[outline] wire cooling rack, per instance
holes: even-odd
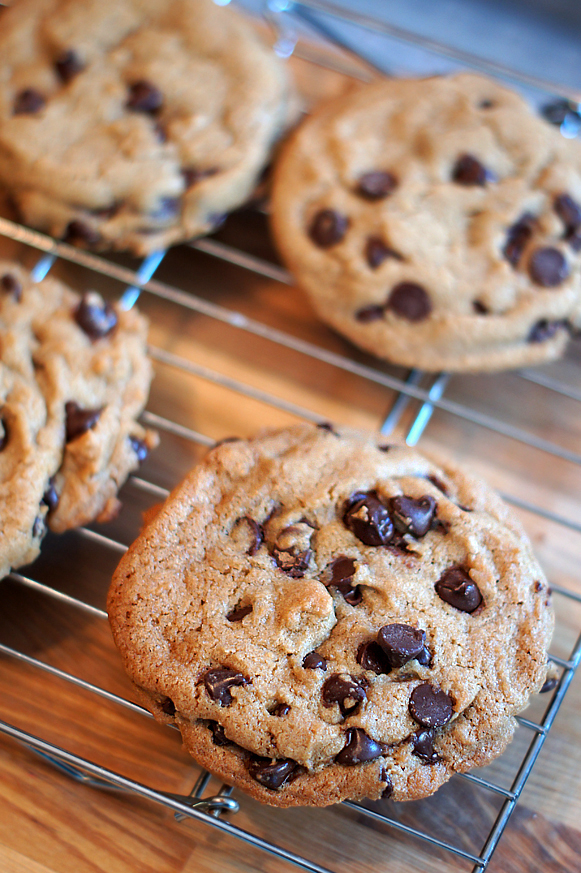
[[[359,352],[286,304],[292,277],[279,266],[265,241],[265,216],[257,209],[233,216],[219,234],[149,258],[137,266],[125,257],[92,255],[0,217],[0,253],[22,259],[40,280],[50,269],[82,288],[96,286],[128,308],[138,300],[152,320],[151,354],[158,374],[143,422],[158,429],[162,438],[159,461],[131,478],[123,493],[125,508],[117,522],[100,529],[84,528],[62,538],[48,536],[42,557],[25,574],[14,572],[6,581],[18,606],[33,611],[42,602],[56,623],[66,611],[66,627],[86,659],[62,659],[45,639],[31,640],[5,623],[0,627],[0,688],[18,685],[19,719],[0,720],[0,731],[50,761],[75,780],[97,788],[118,790],[164,805],[180,820],[191,819],[237,838],[294,866],[318,873],[359,869],[355,850],[347,859],[315,851],[318,822],[327,835],[348,827],[392,847],[395,833],[399,845],[425,846],[426,869],[486,869],[551,728],[581,659],[581,595],[573,589],[581,552],[581,526],[575,494],[580,482],[581,456],[579,434],[581,351],[577,340],[564,362],[547,367],[485,377],[431,375],[387,366]],[[147,762],[137,770],[144,778],[125,775],[130,767],[105,765],[85,733],[73,730],[75,704],[54,729],[51,710],[64,706],[58,689],[67,685],[89,702],[93,720],[101,718],[99,707],[113,707],[131,733],[134,718],[143,721],[152,717],[117,688],[124,680],[103,681],[94,660],[108,661],[112,645],[105,630],[103,574],[92,582],[93,565],[112,568],[138,529],[141,509],[164,498],[199,452],[244,423],[249,433],[254,424],[278,424],[298,419],[325,421],[335,413],[346,420],[363,421],[389,434],[396,428],[411,445],[421,440],[445,443],[485,469],[524,518],[531,534],[550,531],[545,553],[566,541],[571,563],[547,560],[558,580],[573,580],[573,587],[552,580],[558,623],[551,657],[559,677],[553,690],[532,704],[507,754],[485,770],[456,777],[433,798],[412,804],[346,802],[327,811],[308,811],[313,838],[304,837],[305,855],[284,839],[285,813],[268,809],[265,826],[253,803],[197,769],[187,756],[174,753],[177,791],[153,787],[158,770],[148,776]],[[291,22],[281,22],[282,5],[271,4],[270,13],[280,27],[278,53],[308,56],[308,63],[366,77],[365,69],[323,49],[296,47],[294,23],[299,20],[352,49],[344,34],[336,31],[337,9],[322,1],[296,4]],[[32,730],[37,682],[50,683],[43,737]],[[189,396],[209,400],[209,413],[198,417],[207,427],[195,429],[187,412]],[[80,597],[71,577],[92,577]],[[102,670],[107,680],[122,672],[113,654],[113,670]],[[253,286],[260,289],[246,306],[241,294]],[[227,362],[226,350],[239,360],[238,374]],[[185,794],[182,785],[190,779],[194,788]],[[391,870],[386,859],[374,869]],[[532,471],[522,473],[523,458]],[[152,725],[157,740],[163,729]]]

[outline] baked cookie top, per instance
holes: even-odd
[[[303,425],[217,446],[178,486],[121,561],[112,582],[107,604],[114,638],[141,698],[160,720],[176,722],[190,751],[203,766],[264,802],[282,806],[298,804],[325,805],[347,798],[393,796],[397,801],[428,796],[455,772],[487,763],[504,749],[515,728],[515,716],[544,682],[553,620],[546,581],[517,520],[487,486],[446,462],[438,462],[377,435],[339,427]]]
[[[81,296],[50,276],[37,284],[24,269],[13,263],[0,262],[0,371],[2,439],[0,449],[0,514],[3,521],[0,542],[0,574],[35,558],[47,524],[58,533],[97,518],[105,520],[118,511],[117,490],[157,441],[154,433],[145,430],[136,420],[147,400],[152,370],[146,351],[147,320],[136,311],[124,312],[92,291]]]
[[[286,119],[288,81],[281,61],[259,40],[251,26],[232,10],[217,7],[211,0],[92,0],[23,0],[3,14],[0,35],[0,180],[29,224],[91,247],[129,248],[140,255],[210,231],[231,210],[247,198]]]
[[[492,370],[542,362],[562,354],[571,327],[581,328],[581,143],[564,139],[557,130],[535,114],[519,96],[487,78],[472,73],[418,80],[383,80],[357,88],[321,107],[301,125],[283,149],[273,178],[272,219],[277,245],[300,285],[306,289],[320,317],[359,346],[395,363],[431,370]]]

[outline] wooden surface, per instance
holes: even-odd
[[[11,873],[244,873],[255,870],[283,873],[294,868],[200,822],[176,822],[170,810],[130,794],[99,790],[74,782],[24,747],[0,733],[0,872]],[[153,788],[181,794],[191,791],[198,772],[173,731],[7,656],[0,656],[0,719]],[[396,397],[390,389],[145,293],[140,305],[152,319],[151,344],[334,421],[377,428]],[[569,873],[581,869],[581,723],[581,680],[576,676],[505,834],[489,866],[490,873]],[[429,873],[470,870],[471,865],[341,806],[326,810],[271,810],[235,793],[242,807],[231,822],[340,873]],[[106,622],[7,579],[1,585],[0,642],[116,694],[132,697],[112,643]],[[447,412],[435,412],[419,445],[446,448],[506,493],[578,524],[581,520],[581,467]],[[302,293],[182,246],[169,253],[156,278],[395,377],[405,372],[370,359],[318,323]],[[573,451],[581,452],[581,403],[512,374],[489,376],[458,376],[451,379],[445,397]],[[148,409],[216,440],[298,420],[292,413],[166,365],[158,365]],[[382,810],[399,820],[478,855],[500,807],[500,798],[457,778],[430,799],[411,804],[384,803]],[[47,537],[42,556],[26,574],[101,609],[118,553],[75,534]],[[534,512],[518,510],[552,583],[580,592],[581,533]],[[203,452],[199,445],[162,432],[160,447],[139,472],[143,479],[170,488]],[[263,214],[248,210],[230,218],[218,238],[262,257],[273,258]],[[129,481],[123,492],[124,510],[116,522],[98,530],[128,544],[139,529],[141,513],[155,500]],[[552,652],[567,658],[581,628],[581,606],[555,594],[558,624]],[[530,732],[521,727],[509,751],[483,774],[509,787],[530,741]],[[79,289],[97,288],[114,297],[123,286],[62,260],[53,271]],[[536,370],[580,392],[581,344],[576,341],[563,362]],[[295,61],[302,82],[324,89],[341,88],[343,82]],[[0,254],[33,265],[38,256],[34,249],[0,238]],[[526,716],[538,720],[548,702],[547,695],[534,701]],[[399,426],[404,434],[419,406],[411,401]],[[118,256],[115,262],[134,267],[132,260]]]

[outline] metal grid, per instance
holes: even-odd
[[[163,251],[150,256],[134,271],[104,257],[92,255],[0,217],[0,235],[42,253],[32,272],[37,281],[45,276],[57,259],[89,269],[94,273],[126,284],[120,303],[129,309],[143,292],[300,354],[396,392],[381,429],[386,435],[402,423],[407,408],[415,402],[419,408],[406,426],[407,442],[412,446],[420,439],[435,408],[569,463],[581,466],[581,454],[520,427],[445,397],[449,378],[447,374],[429,376],[412,370],[404,380],[381,368],[329,350],[153,278],[164,257]],[[159,791],[47,741],[5,721],[0,721],[0,732],[28,746],[76,780],[96,787],[122,789],[173,809],[177,819],[191,818],[227,833],[300,868],[319,873],[333,873],[329,869],[219,817],[225,812],[236,813],[240,805],[226,785],[208,797],[209,774],[202,771],[190,795]],[[474,872],[486,869],[565,696],[581,658],[581,633],[566,657],[550,656],[560,671],[559,680],[542,717],[536,721],[519,717],[520,731],[529,737],[509,787],[474,773],[454,777],[501,799],[496,818],[477,853],[405,823],[376,805],[345,802],[343,806],[370,821],[382,824],[435,848],[466,862]],[[149,348],[153,360],[298,417],[315,422],[326,419],[320,414],[158,347]],[[192,243],[190,248],[261,277],[289,286],[293,280],[283,268],[216,239],[207,238]],[[150,714],[132,701],[1,643],[0,653],[126,709],[151,719]],[[27,576],[12,572],[11,581],[96,618],[106,619],[106,612]],[[298,3],[293,12],[337,43],[339,39],[331,21],[339,12],[329,2]],[[143,423],[201,446],[212,446],[214,439],[147,410],[142,417]],[[539,384],[554,394],[580,403],[581,390],[541,371],[521,371],[517,378]],[[503,497],[518,507],[576,533],[581,533],[581,523],[510,494]],[[126,548],[120,541],[83,527],[78,535],[111,553],[121,554]],[[167,489],[134,475],[131,484],[155,501],[168,495]],[[297,42],[286,24],[279,39],[282,54],[289,54]],[[553,589],[558,598],[581,604],[581,595],[554,584]],[[345,18],[370,28],[372,20],[346,13]],[[478,67],[487,66],[479,59],[462,52],[461,60]],[[312,10],[332,15],[325,26],[310,14]],[[270,5],[280,27],[281,6]],[[310,48],[308,58],[324,65],[329,60],[314,57]],[[395,36],[414,40],[413,35],[399,33]],[[341,70],[341,60],[332,65]]]

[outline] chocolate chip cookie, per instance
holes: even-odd
[[[340,427],[301,425],[217,446],[174,492],[123,558],[113,578],[107,604],[114,638],[142,700],[160,721],[176,723],[191,754],[210,771],[262,801],[279,806],[332,804],[345,798],[415,799],[431,794],[453,774],[486,764],[504,750],[516,727],[515,716],[545,681],[553,620],[547,583],[516,518],[487,486],[446,461],[439,461],[375,435]]]
[[[38,284],[18,265],[0,261],[0,478],[0,514],[2,518],[2,537],[0,541],[0,576],[36,557],[47,525],[58,533],[95,519],[106,520],[114,516],[120,506],[116,493],[128,475],[143,460],[158,438],[136,421],[146,402],[151,378],[151,366],[146,353],[147,320],[136,311],[123,312],[92,291],[81,296],[50,276]]]
[[[279,249],[321,318],[362,348],[398,364],[430,370],[493,370],[537,363],[562,355],[570,332],[581,327],[581,143],[564,139],[556,129],[535,114],[519,96],[487,78],[471,74],[416,80],[383,80],[358,88],[324,106],[302,124],[283,149],[276,167],[273,194],[273,227]]]
[[[23,0],[3,14],[0,42],[0,178],[27,223],[73,242],[92,248],[127,248],[140,255],[211,231],[231,209],[241,204],[251,192],[287,117],[289,87],[284,67],[269,46],[263,45],[250,25],[231,9],[220,8],[209,0],[92,0],[80,4],[71,0]]]

